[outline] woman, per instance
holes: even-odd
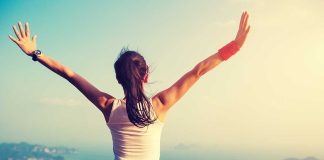
[[[144,85],[148,80],[149,69],[143,56],[134,51],[123,50],[114,65],[117,82],[122,85],[125,96],[123,99],[118,99],[106,93],[99,90],[85,79],[70,69],[62,65],[41,52],[36,46],[36,35],[30,40],[30,32],[28,23],[26,23],[24,29],[20,21],[18,24],[20,32],[13,26],[17,39],[10,35],[9,38],[18,45],[25,54],[32,57],[33,60],[39,62],[51,70],[67,80],[72,84],[103,113],[107,124],[111,132],[113,141],[113,148],[116,160],[124,160],[128,159],[135,160],[157,160],[160,156],[160,137],[164,121],[169,110],[191,87],[199,78],[225,60],[229,58],[237,52],[242,47],[250,28],[248,25],[248,16],[247,12],[243,12],[241,18],[239,29],[235,39],[212,55],[199,63],[191,70],[184,75],[176,82],[173,85],[150,98],[144,94]]]

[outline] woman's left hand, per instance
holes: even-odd
[[[9,35],[9,38],[18,45],[25,54],[29,56],[32,56],[33,51],[35,51],[37,49],[36,44],[36,36],[33,36],[31,40],[30,37],[30,32],[28,23],[25,24],[25,26],[26,32],[24,29],[21,23],[20,21],[18,24],[20,30],[20,34],[14,24],[13,29],[18,39],[14,38],[13,36]]]

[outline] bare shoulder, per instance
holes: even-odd
[[[166,113],[164,109],[163,103],[161,101],[158,95],[158,94],[152,97],[152,104],[154,108],[155,113],[158,115],[158,119],[163,122],[165,121]]]
[[[106,93],[103,93],[103,97],[102,95],[99,99],[100,103],[102,103],[103,107],[102,107],[103,109],[101,111],[104,117],[106,122],[108,123],[109,119],[112,109],[114,102],[116,98],[113,97]]]
[[[103,92],[102,92],[100,96],[98,97],[98,101],[101,109],[102,108],[103,110],[107,110],[112,103],[114,102],[115,98],[107,93]]]

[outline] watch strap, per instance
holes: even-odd
[[[32,60],[34,61],[38,61],[38,57],[43,53],[39,50],[36,50],[32,52]]]

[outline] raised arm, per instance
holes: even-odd
[[[24,29],[20,21],[18,24],[20,32],[19,33],[15,25],[13,29],[17,37],[17,39],[10,35],[9,36],[10,39],[17,44],[26,55],[36,58],[36,60],[49,69],[67,80],[73,85],[89,100],[101,111],[105,111],[107,106],[113,101],[114,97],[113,97],[106,93],[102,92],[90,83],[84,78],[58,62],[51,58],[47,56],[43,53],[38,56],[34,55],[37,49],[36,44],[36,36],[34,36],[30,40],[30,32],[28,23],[27,22]]]
[[[207,58],[199,63],[191,70],[184,75],[170,87],[166,90],[162,91],[153,97],[153,103],[158,106],[159,113],[163,117],[166,112],[194,85],[194,83],[198,81],[200,77],[204,75],[207,72],[214,68],[219,64],[237,52],[242,46],[245,40],[250,28],[247,24],[248,24],[248,16],[247,12],[243,12],[241,18],[239,29],[236,36],[235,40],[234,40],[225,46],[216,53]]]

